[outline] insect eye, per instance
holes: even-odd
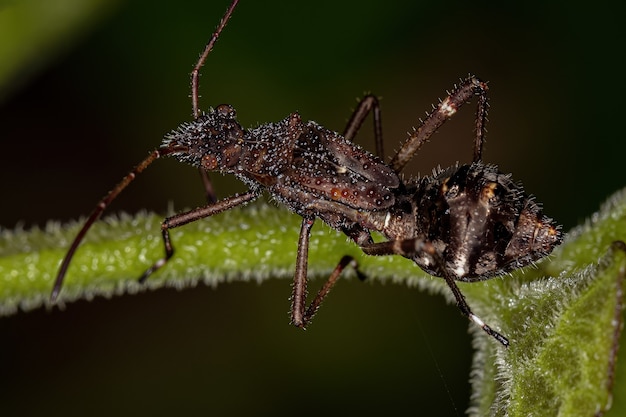
[[[230,119],[235,119],[236,117],[236,112],[234,108],[230,105],[226,104],[222,104],[218,106],[217,106],[215,110],[218,114],[219,116]]]

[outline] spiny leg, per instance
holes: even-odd
[[[477,107],[475,125],[475,138],[474,145],[473,162],[480,162],[482,159],[482,153],[485,140],[487,117],[489,106],[488,98],[486,94],[488,89],[487,84],[483,82],[479,82],[479,87],[477,87],[477,93],[474,93],[478,96],[477,103]]]
[[[173,153],[189,151],[184,147],[180,147],[175,146],[171,147],[164,147],[154,150],[118,183],[96,206],[73,241],[63,260],[54,283],[50,298],[51,303],[55,302],[62,288],[63,282],[68,268],[78,247],[88,231],[104,211],[119,194],[142,172],[157,159]]]
[[[140,276],[139,282],[142,283],[157,270],[164,266],[174,253],[174,248],[170,240],[169,230],[222,212],[243,204],[249,203],[260,196],[260,191],[256,190],[250,190],[245,193],[232,196],[223,200],[218,201],[217,203],[198,208],[169,217],[164,220],[161,227],[163,240],[165,251],[165,256],[157,261]]]
[[[368,94],[360,101],[350,118],[346,127],[344,130],[343,135],[346,139],[353,143],[354,139],[368,114],[373,110],[373,118],[375,139],[376,153],[379,158],[384,159],[384,154],[383,137],[381,112],[378,98],[373,95]]]
[[[395,171],[399,173],[420,148],[432,135],[444,123],[454,115],[461,106],[470,100],[475,96],[478,96],[477,112],[476,117],[476,133],[474,147],[473,162],[481,161],[483,144],[485,136],[485,127],[487,118],[488,104],[488,100],[486,94],[488,90],[487,84],[474,76],[470,76],[459,85],[443,100],[439,104],[426,118],[418,129],[414,131],[393,158],[390,164]]]
[[[296,326],[302,328],[306,327],[318,310],[322,302],[336,283],[342,272],[348,265],[352,265],[360,279],[364,278],[358,269],[358,266],[354,258],[348,255],[342,257],[340,261],[308,307],[306,307],[307,287],[308,251],[311,229],[314,223],[315,218],[303,218],[299,237],[296,264],[296,268],[292,293],[291,317],[291,322]]]
[[[291,299],[291,320],[294,325],[298,327],[305,327],[304,314],[306,309],[307,285],[308,253],[308,249],[311,229],[314,223],[315,218],[303,218],[299,237],[298,244],[295,273]]]
[[[472,312],[456,282],[454,277],[446,266],[443,258],[437,249],[429,242],[425,240],[416,238],[402,240],[388,241],[364,245],[360,246],[364,253],[375,256],[392,255],[400,255],[410,258],[417,253],[424,252],[431,257],[441,273],[444,280],[452,292],[456,302],[457,306],[468,319],[478,325],[489,335],[506,347],[510,344],[506,337],[494,330],[481,319]]]
[[[203,67],[208,56],[231,16],[239,0],[234,0],[231,4],[222,18],[215,31],[206,45],[204,51],[200,56],[191,73],[191,92],[193,116],[195,120],[200,116],[199,103],[199,77],[201,68]],[[209,204],[217,202],[216,195],[211,181],[208,172],[202,168],[198,168],[205,191],[206,199]]]

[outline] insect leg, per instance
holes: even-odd
[[[494,330],[481,319],[472,312],[456,282],[454,277],[446,267],[444,259],[439,252],[430,242],[417,238],[412,239],[389,241],[363,245],[361,247],[364,252],[369,255],[379,256],[384,255],[400,255],[410,259],[416,254],[425,252],[431,257],[441,273],[443,278],[450,289],[456,301],[457,306],[468,319],[478,325],[489,335],[506,347],[510,346],[507,338]]]
[[[291,300],[291,322],[296,326],[304,329],[318,310],[322,302],[336,283],[342,271],[350,264],[355,269],[359,278],[364,279],[358,268],[357,264],[353,257],[348,255],[342,257],[340,261],[307,308],[306,306],[307,286],[308,251],[311,229],[314,223],[315,218],[303,218],[298,245],[295,274]]]
[[[353,113],[342,135],[348,140],[353,143],[354,139],[368,114],[373,110],[373,118],[375,139],[376,153],[379,158],[384,159],[384,152],[382,126],[381,112],[378,99],[375,95],[368,94],[360,101]]]
[[[201,179],[205,192],[206,200],[208,204],[213,204],[217,202],[217,197],[209,174],[203,167],[198,168]]]
[[[344,255],[339,262],[327,280],[318,292],[304,313],[303,318],[303,325],[298,327],[305,327],[311,320],[318,310],[323,300],[333,287],[344,269],[348,266],[352,266],[355,270],[360,280],[365,280],[365,276],[359,271],[357,262],[351,255]]]
[[[157,261],[140,276],[139,282],[142,283],[152,274],[166,264],[169,259],[174,255],[174,248],[170,240],[169,230],[222,212],[233,208],[237,206],[251,202],[260,196],[260,190],[253,189],[242,194],[238,194],[203,207],[198,208],[169,217],[164,220],[161,227],[163,240],[165,251],[165,256]]]
[[[315,220],[314,218],[303,218],[299,237],[298,244],[295,273],[291,299],[291,323],[298,327],[305,327],[304,317],[307,292],[308,249],[310,237],[310,232]]]
[[[157,159],[164,156],[181,151],[186,151],[186,149],[175,147],[168,148],[160,148],[153,151],[130,172],[100,201],[90,215],[73,241],[63,260],[54,283],[50,298],[51,303],[55,302],[61,290],[66,272],[77,249],[87,232],[104,211],[119,194],[142,172]]]
[[[215,31],[206,45],[195,66],[191,73],[191,92],[193,115],[194,119],[196,119],[200,116],[199,103],[199,80],[200,70],[204,65],[208,55],[213,48],[216,42],[231,16],[239,0],[233,0],[233,1],[220,21]],[[208,204],[217,202],[216,195],[211,181],[208,172],[202,168],[199,168],[201,178],[204,188]]]
[[[400,172],[413,156],[441,125],[453,116],[461,106],[477,95],[478,98],[476,121],[476,134],[474,144],[474,150],[473,161],[477,162],[481,160],[482,150],[485,134],[485,126],[487,118],[488,103],[487,94],[488,88],[486,83],[474,76],[470,76],[459,85],[443,100],[439,104],[426,118],[418,129],[414,131],[393,158],[390,164],[396,172]]]

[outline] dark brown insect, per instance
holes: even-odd
[[[209,203],[205,206],[167,218],[161,225],[165,254],[139,277],[142,282],[166,263],[175,254],[168,230],[253,201],[265,192],[303,218],[298,247],[292,298],[292,324],[305,328],[345,267],[357,262],[345,255],[308,307],[306,301],[308,248],[310,232],[316,217],[345,234],[370,255],[400,255],[412,260],[430,274],[444,278],[451,290],[462,313],[505,346],[509,344],[508,340],[490,327],[471,311],[455,281],[473,282],[497,276],[525,266],[549,254],[562,238],[561,230],[519,186],[495,167],[481,163],[487,108],[487,85],[472,75],[461,82],[428,116],[398,151],[389,164],[383,163],[382,130],[380,108],[376,97],[369,95],[360,102],[342,135],[324,128],[313,121],[304,122],[296,112],[279,122],[266,124],[251,130],[244,129],[237,121],[234,107],[223,104],[202,114],[198,108],[198,75],[238,2],[234,0],[206,46],[191,75],[194,120],[183,124],[166,136],[161,145],[129,173],[96,207],[74,240],[61,265],[51,296],[52,303],[57,299],[70,262],[85,234],[111,202],[137,175],[158,158],[170,156],[199,168],[204,176]],[[478,100],[473,162],[469,165],[455,166],[426,177],[404,181],[399,176],[400,171],[431,135],[463,105],[474,97]],[[234,175],[248,185],[248,191],[216,202],[206,171],[217,171]],[[352,142],[370,111],[373,115],[378,158]],[[373,243],[371,231],[380,232],[388,239],[384,242]]]

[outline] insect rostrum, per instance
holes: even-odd
[[[455,282],[484,280],[526,266],[548,255],[563,240],[560,229],[510,176],[481,161],[487,109],[487,84],[473,76],[466,78],[436,107],[404,144],[388,164],[383,159],[380,107],[375,96],[368,95],[360,102],[342,135],[311,121],[304,122],[297,112],[276,123],[269,123],[247,131],[239,124],[233,106],[222,104],[204,114],[198,110],[198,73],[238,2],[234,0],[192,71],[192,100],[195,119],[181,125],[166,136],[161,145],[128,174],[96,207],[73,242],[60,268],[51,297],[55,301],[74,253],[88,230],[114,198],[140,173],[155,160],[166,155],[205,170],[234,175],[248,186],[248,191],[215,202],[208,187],[209,203],[205,206],[169,217],[161,224],[165,256],[157,261],[139,278],[143,281],[168,262],[175,252],[168,230],[256,200],[264,191],[303,218],[298,246],[292,297],[292,324],[304,328],[311,319],[345,267],[357,262],[345,255],[307,308],[306,301],[308,248],[310,231],[317,218],[349,237],[368,255],[400,255],[412,260],[430,274],[444,278],[451,290],[462,313],[507,347],[509,341],[473,313]],[[457,165],[422,178],[405,180],[398,175],[408,161],[443,123],[455,114],[462,105],[475,97],[478,103],[476,119],[473,162],[468,165]],[[378,157],[352,142],[370,111],[373,115]],[[375,244],[371,236],[372,230],[381,233],[387,240]]]

